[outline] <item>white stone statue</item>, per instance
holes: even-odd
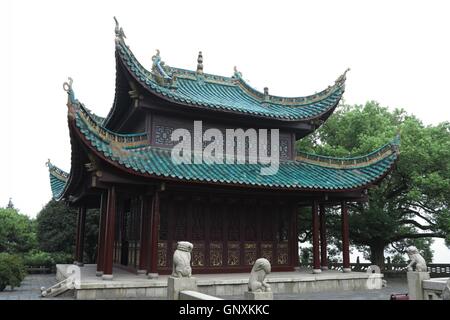
[[[174,253],[173,258],[173,268],[172,277],[186,277],[190,278],[192,274],[191,261],[191,253],[193,248],[193,244],[189,242],[183,241],[177,242],[177,248]]]
[[[450,278],[449,278],[442,292],[441,296],[442,300],[450,300]]]
[[[270,286],[265,280],[266,276],[271,272],[271,264],[267,259],[263,258],[258,258],[255,262],[251,272],[249,280],[248,287],[249,292],[270,292],[271,290]]]
[[[407,252],[410,260],[410,262],[407,267],[408,271],[413,271],[415,266],[415,271],[422,272],[427,272],[427,268],[426,263],[424,259],[420,254],[415,246],[411,246],[407,248]]]

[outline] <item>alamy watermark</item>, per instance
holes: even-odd
[[[225,134],[220,130],[216,128],[210,128],[204,131],[202,121],[194,121],[194,127],[193,134],[187,129],[179,128],[173,131],[171,135],[171,140],[176,143],[171,152],[171,157],[174,164],[247,164],[245,163],[267,165],[260,168],[260,175],[273,175],[277,173],[279,168],[279,129],[235,129],[225,129]],[[268,138],[270,130],[270,140]],[[205,147],[204,143],[208,143]]]

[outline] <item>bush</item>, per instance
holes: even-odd
[[[3,291],[9,284],[11,288],[18,287],[27,274],[24,264],[22,260],[19,256],[6,253],[0,253],[0,291]]]
[[[55,253],[51,253],[51,255],[55,264],[69,264],[73,263],[73,256],[74,255],[63,252],[53,252]]]
[[[49,253],[37,250],[32,250],[24,256],[24,262],[26,266],[31,267],[38,267],[42,266],[49,267],[53,266],[55,263],[53,258],[51,254]]]

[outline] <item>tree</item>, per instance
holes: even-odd
[[[9,198],[9,200],[6,208],[9,209],[15,209],[14,206],[13,201],[12,203],[12,198]]]
[[[52,200],[38,213],[36,221],[37,225],[37,231],[38,249],[46,252],[53,253],[57,252],[60,253],[73,254],[75,249],[76,234],[77,226],[77,210],[67,207],[65,203]],[[98,210],[88,210],[86,215],[85,236],[84,250],[85,256],[85,262],[90,263],[95,262],[98,237],[98,225],[99,215]]]
[[[3,291],[8,284],[12,290],[14,287],[18,287],[26,275],[26,270],[21,258],[15,254],[11,254],[4,252],[0,254],[0,292]]]
[[[16,209],[8,208],[0,208],[0,252],[15,253],[23,253],[33,248],[36,243],[36,237],[32,221],[25,215],[19,213]]]
[[[298,150],[333,156],[355,156],[365,154],[390,141],[398,132],[401,136],[400,157],[394,170],[375,188],[369,189],[369,203],[350,204],[349,208],[350,238],[353,244],[368,249],[372,263],[384,267],[384,252],[387,246],[392,244],[396,247],[406,240],[436,237],[442,237],[449,241],[450,221],[449,203],[450,199],[450,167],[448,159],[450,158],[450,123],[446,122],[433,126],[426,126],[414,116],[407,114],[404,110],[396,109],[392,112],[375,102],[369,102],[364,105],[343,105],[334,113],[322,127],[309,137],[298,143]],[[338,237],[340,233],[337,227],[333,232]]]
[[[76,224],[77,214],[76,210],[69,208],[62,202],[51,200],[38,214],[36,219],[37,229],[37,233],[38,249],[47,252],[61,252],[72,253],[74,252],[76,233]]]

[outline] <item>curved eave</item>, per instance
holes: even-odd
[[[52,194],[53,199],[58,200],[60,200],[68,184],[69,176],[70,175],[66,172],[50,163],[50,161],[46,164],[49,170],[49,175],[50,183]]]
[[[338,104],[345,90],[345,73],[336,81],[334,85],[314,95],[294,98],[280,97],[270,95],[266,96],[252,88],[238,76],[233,78],[204,74],[198,77],[195,72],[185,70],[183,74],[178,74],[183,69],[172,68],[176,74],[177,80],[171,85],[164,86],[157,83],[154,74],[145,69],[135,57],[129,48],[123,41],[116,41],[116,59],[118,64],[116,70],[123,69],[149,93],[162,99],[178,105],[222,112],[235,113],[260,118],[292,122],[309,121],[317,119],[324,120],[331,114]],[[116,87],[116,97],[114,105],[104,125],[109,125],[110,119],[114,118],[114,114],[120,112],[118,102],[118,90]],[[210,84],[213,89],[203,88],[204,83]],[[231,88],[233,95],[228,92],[226,88]],[[119,77],[119,70],[115,76]]]
[[[257,165],[218,165],[211,167],[207,165],[184,165],[178,166],[173,164],[170,159],[170,150],[146,146],[125,147],[117,138],[105,137],[90,126],[85,114],[77,112],[69,123],[70,129],[86,147],[101,159],[122,171],[132,175],[162,180],[202,184],[252,188],[336,192],[360,190],[377,183],[391,170],[397,159],[399,153],[393,149],[386,149],[380,157],[373,161],[359,164],[352,167],[335,168],[305,161],[286,161],[281,163],[278,173],[272,176],[261,176],[256,170],[262,168]]]

